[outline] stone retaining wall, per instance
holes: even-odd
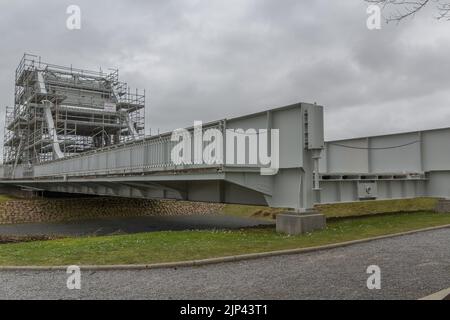
[[[202,215],[220,213],[223,208],[223,204],[202,203],[165,200],[155,200],[116,198],[105,197],[101,198],[41,199],[30,199],[10,200],[0,203],[0,224],[9,224],[39,222],[53,222],[84,219],[89,219],[103,217],[121,217],[144,216],[164,216],[187,215],[198,214]]]

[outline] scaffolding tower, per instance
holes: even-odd
[[[49,64],[41,61],[41,57],[25,54],[15,72],[14,107],[7,107],[4,141],[4,164],[15,166],[22,164],[32,165],[62,158],[91,150],[142,138],[144,133],[145,91],[131,91],[127,84],[119,81],[119,70],[109,72],[84,70]]]

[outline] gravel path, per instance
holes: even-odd
[[[40,299],[44,298],[57,299],[241,299],[416,299],[450,287],[450,228],[394,238],[380,240],[348,247],[297,255],[266,258],[262,259],[190,268],[150,270],[140,271],[103,271],[82,273],[82,290],[71,291],[66,288],[67,275],[63,272],[0,272],[0,299]],[[381,269],[381,290],[367,290],[366,283],[368,276],[365,271],[369,265],[378,265]]]

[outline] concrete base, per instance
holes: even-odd
[[[311,232],[315,230],[321,230],[326,228],[326,218],[324,215],[316,213],[307,213],[303,214],[292,212],[287,212],[282,214],[277,215],[276,224],[276,228],[277,232],[284,233],[291,235],[296,235],[303,234]]]
[[[446,199],[440,199],[437,204],[435,210],[438,213],[450,213],[450,200]]]

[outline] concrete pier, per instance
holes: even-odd
[[[450,213],[450,200],[448,199],[440,199],[437,204],[435,210],[438,213]]]
[[[310,213],[305,213],[287,212],[282,214],[277,215],[276,224],[276,228],[277,232],[284,233],[291,235],[296,235],[308,233],[317,230],[321,230],[326,228],[326,217],[322,214],[314,212]]]

